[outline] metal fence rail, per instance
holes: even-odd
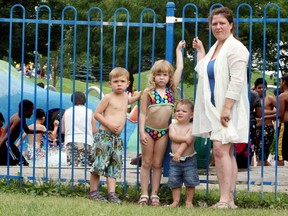
[[[129,62],[129,44],[138,43],[138,60],[137,64],[138,78],[137,82],[139,90],[142,82],[140,75],[143,64],[143,45],[149,44],[151,51],[148,57],[152,66],[157,56],[157,51],[155,47],[155,41],[157,34],[165,32],[165,58],[173,64],[175,26],[181,25],[181,38],[187,41],[199,35],[199,23],[207,23],[209,19],[199,17],[198,7],[191,3],[185,5],[182,9],[182,17],[175,17],[175,5],[172,1],[166,4],[166,23],[158,23],[154,9],[147,8],[142,11],[139,22],[130,21],[130,12],[125,8],[118,8],[114,13],[114,18],[113,22],[104,21],[102,9],[98,8],[90,8],[87,17],[87,21],[78,20],[77,9],[71,6],[64,7],[61,20],[54,20],[51,16],[51,10],[48,6],[42,5],[37,8],[35,19],[26,18],[26,9],[21,5],[17,4],[12,7],[10,13],[10,18],[0,17],[0,25],[9,23],[9,54],[5,77],[7,89],[5,90],[7,94],[0,97],[3,102],[0,112],[4,114],[7,124],[10,125],[10,116],[17,112],[18,103],[26,97],[34,102],[34,114],[37,107],[47,111],[53,108],[60,108],[60,120],[63,115],[62,111],[72,105],[67,102],[67,97],[63,89],[63,75],[69,58],[72,77],[71,83],[72,93],[76,91],[76,76],[79,72],[77,68],[79,66],[77,45],[81,31],[88,31],[85,39],[87,44],[85,61],[86,69],[86,95],[89,94],[88,78],[91,74],[89,68],[93,57],[97,57],[99,66],[100,100],[102,95],[104,54],[104,34],[108,28],[113,28],[111,39],[112,43],[111,54],[111,67],[113,68],[122,62],[124,67],[128,68]],[[41,40],[45,39],[47,44],[46,57],[47,55],[46,86],[52,85],[50,78],[55,72],[52,68],[51,45],[56,40],[60,40],[59,56],[60,86],[59,93],[50,92],[49,88],[40,91],[37,87],[37,75],[33,84],[28,92],[26,79],[23,74],[17,78],[13,68],[13,48],[15,39],[13,35],[15,24],[20,24],[22,33],[21,46],[21,70],[24,71],[26,39],[28,25],[33,25],[35,29],[35,53],[34,64],[37,69],[40,56],[38,44],[44,42],[39,40],[40,26],[46,26],[48,32],[45,37],[41,36]],[[250,52],[249,73],[250,79],[253,60],[253,23],[263,23],[263,57],[262,74],[265,79],[266,63],[266,39],[267,23],[276,23],[277,27],[275,46],[277,55],[275,59],[275,69],[277,86],[279,86],[280,62],[281,51],[280,46],[281,24],[288,24],[288,19],[280,16],[281,10],[277,4],[267,4],[262,18],[253,18],[253,8],[248,4],[239,4],[235,13],[236,35],[241,33],[240,24],[249,24],[249,43],[248,48]],[[65,167],[61,162],[63,156],[60,144],[59,149],[59,165],[53,168],[49,168],[48,155],[48,141],[44,144],[47,150],[45,166],[40,168],[35,166],[35,159],[32,167],[28,168],[21,166],[16,168],[8,166],[1,169],[0,178],[15,179],[21,179],[26,178],[34,182],[39,178],[46,181],[51,177],[60,181],[79,182],[89,182],[89,174],[87,164],[81,169],[76,168],[73,163],[71,167]],[[274,172],[274,179],[265,180],[265,168],[261,166],[260,175],[252,179],[250,167],[247,171],[247,179],[238,181],[247,184],[248,193],[251,185],[260,184],[263,198],[264,185],[273,185],[277,195],[278,191],[278,168],[275,164],[275,169],[270,169],[270,172]],[[131,178],[131,168],[127,163],[127,141],[129,137],[126,137],[128,128],[125,127],[123,135],[125,143],[123,177],[120,182],[126,185],[133,179],[135,184],[139,186],[139,165],[135,170],[135,172]],[[207,197],[209,184],[214,181],[209,174],[209,162],[207,159],[206,172],[200,182],[207,184]],[[168,153],[164,158],[163,175],[167,177],[169,166]],[[267,10],[272,7],[277,9],[277,18],[267,18]],[[53,36],[51,27],[56,25],[61,28],[59,39]],[[194,35],[184,35],[188,24],[192,24],[194,28]],[[151,41],[143,41],[144,29],[150,29]],[[118,55],[117,45],[121,43],[126,45],[124,55]],[[118,42],[117,34],[120,30],[125,32],[125,40]],[[244,8],[249,9],[249,17],[241,18],[241,12]],[[207,32],[208,39],[208,48],[213,42],[211,30]],[[74,14],[73,20],[64,19],[68,10]],[[15,9],[22,11],[22,18],[14,18]],[[118,13],[125,14],[126,21],[117,21]],[[94,110],[96,106],[90,100],[87,96],[87,106]],[[145,17],[147,13],[151,14],[153,22],[145,22]],[[139,35],[131,35],[131,28],[139,28]],[[139,142],[139,135],[137,135],[137,155],[140,151]],[[65,53],[65,46],[71,46],[71,53]],[[278,130],[276,126],[276,150],[278,147]],[[41,18],[39,14],[44,12],[48,14],[46,19]],[[99,28],[99,35],[93,35],[94,28]],[[68,32],[72,38],[70,43],[66,41]],[[221,7],[221,4],[215,4],[210,7],[210,11],[215,7]],[[98,14],[99,20],[95,21],[94,13]],[[196,91],[196,79],[194,79],[194,94]],[[16,79],[18,91],[14,92]],[[207,144],[207,157],[210,150]],[[35,117],[30,123],[36,123]],[[196,57],[194,52],[194,66]],[[185,88],[181,82],[181,89]],[[196,12],[189,13],[191,9]],[[263,135],[264,125],[261,130]],[[93,44],[99,43],[98,47]],[[42,96],[45,100],[40,101]],[[46,127],[50,126],[47,121]],[[97,47],[98,52],[94,53]],[[183,90],[180,95],[183,97]],[[0,75],[1,80],[4,75]],[[60,123],[60,132],[62,127]],[[264,142],[264,136],[261,141]]]

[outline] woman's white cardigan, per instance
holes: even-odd
[[[249,53],[246,47],[231,34],[229,38],[227,38],[216,58],[214,66],[215,87],[214,88],[215,106],[212,105],[211,100],[211,94],[207,71],[207,66],[217,46],[218,41],[213,45],[205,57],[198,62],[195,69],[198,73],[198,80],[193,121],[193,125],[194,125],[192,134],[195,136],[206,137],[210,137],[211,140],[217,140],[222,141],[223,144],[232,143],[248,143],[249,123],[249,106],[248,95],[247,72],[247,66],[249,59]],[[226,97],[235,100],[231,113],[232,113],[231,119],[228,123],[228,127],[223,127],[220,121],[220,116]]]

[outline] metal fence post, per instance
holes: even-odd
[[[175,16],[174,15],[175,6],[174,2],[168,2],[166,5],[166,53],[166,60],[170,62],[172,65],[173,61],[174,37],[174,22],[170,20],[174,20],[172,19],[168,19]],[[163,164],[163,176],[167,177],[168,176],[169,166],[169,153],[171,148],[170,145],[170,140],[168,143],[164,157]]]

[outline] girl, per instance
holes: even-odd
[[[176,49],[176,69],[174,75],[173,74],[174,70],[172,65],[168,61],[164,60],[156,61],[151,70],[151,74],[149,80],[149,88],[146,88],[143,93],[140,110],[140,118],[139,122],[140,132],[140,139],[142,150],[142,159],[141,174],[140,178],[141,182],[141,190],[142,194],[139,201],[139,205],[147,205],[149,200],[148,189],[151,166],[153,171],[152,176],[152,189],[150,201],[152,206],[159,206],[160,204],[158,193],[162,172],[162,163],[168,140],[168,128],[169,120],[171,116],[174,104],[174,98],[177,86],[181,78],[183,66],[182,48],[186,45],[185,41],[180,41]]]

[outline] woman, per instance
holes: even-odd
[[[195,110],[193,123],[194,125],[193,136],[209,137],[213,142],[213,152],[215,159],[215,163],[216,173],[219,185],[220,197],[220,201],[211,207],[218,208],[236,208],[233,195],[238,171],[236,161],[234,155],[234,147],[233,143],[248,143],[249,121],[249,108],[247,78],[247,66],[249,57],[249,53],[245,46],[233,36],[232,31],[234,27],[232,12],[227,7],[214,9],[209,17],[209,22],[213,35],[217,40],[206,55],[202,42],[197,37],[193,41],[193,48],[197,50],[197,65],[195,69],[199,75],[195,105]]]

